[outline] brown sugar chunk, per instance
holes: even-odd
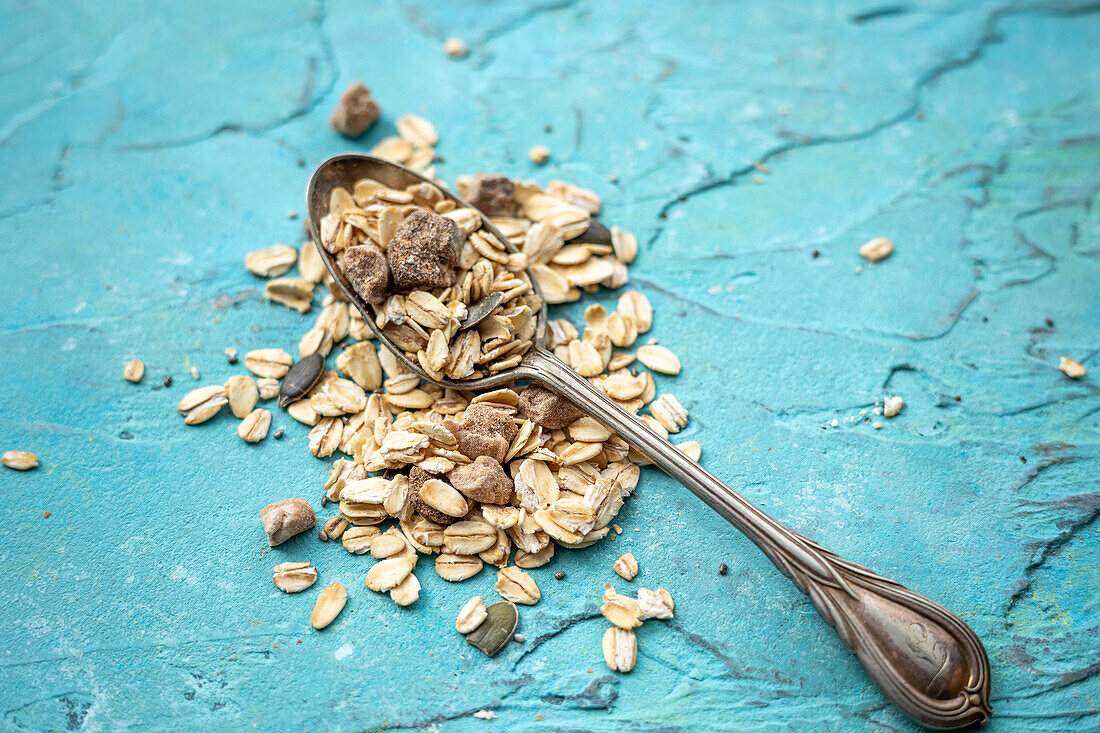
[[[478,174],[469,183],[466,190],[466,199],[470,204],[490,217],[505,217],[514,215],[516,206],[514,183],[505,176]]]
[[[341,264],[342,270],[358,294],[370,303],[379,304],[385,300],[389,291],[390,269],[385,255],[376,246],[367,244],[351,247],[344,252]]]
[[[398,228],[387,246],[387,256],[395,287],[399,290],[430,289],[449,286],[455,281],[455,266],[464,237],[452,219],[418,209],[408,216]]]
[[[344,93],[339,104],[332,114],[331,124],[334,129],[347,138],[354,139],[359,137],[377,121],[380,116],[380,108],[372,97],[368,88],[360,82],[354,82]]]
[[[502,465],[491,457],[483,455],[476,458],[473,463],[456,467],[448,475],[451,485],[468,498],[483,503],[505,505],[511,500],[514,490],[514,484],[504,471]]]
[[[457,522],[460,518],[451,516],[427,504],[420,496],[420,491],[426,480],[438,478],[418,467],[413,466],[409,474],[409,498],[415,511],[429,521],[445,526]]]
[[[266,506],[260,511],[261,522],[270,546],[274,547],[303,532],[314,526],[316,520],[314,511],[308,501],[302,498],[295,498],[279,501]]]
[[[545,428],[552,430],[564,428],[585,414],[567,400],[551,390],[535,385],[530,385],[520,395],[518,405],[519,413]]]
[[[487,456],[499,463],[503,461],[508,449],[518,430],[510,414],[502,410],[483,404],[474,403],[465,410],[462,420],[456,423],[452,421],[443,424],[456,436],[458,451],[475,461],[479,456]]]

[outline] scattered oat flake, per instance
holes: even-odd
[[[532,146],[528,152],[528,156],[531,161],[537,165],[542,165],[546,163],[550,156],[550,151],[547,146],[539,144],[539,145]]]
[[[126,364],[123,371],[123,378],[132,383],[137,383],[141,381],[144,375],[145,367],[142,361],[138,359],[133,359]]]
[[[883,413],[886,417],[894,417],[904,408],[905,404],[903,398],[895,395],[896,396],[888,397],[884,400]]]
[[[452,37],[444,40],[443,49],[447,56],[454,59],[460,59],[465,57],[469,54],[469,49],[465,42],[458,38]]]
[[[883,238],[874,238],[869,241],[860,247],[859,254],[868,261],[873,263],[878,262],[890,256],[893,251],[893,244],[889,239]]]
[[[483,709],[474,713],[473,717],[483,720],[493,720],[498,717],[496,713],[490,710]]]
[[[17,450],[5,451],[0,458],[0,464],[13,470],[26,471],[35,468],[39,465],[37,455],[29,452]]]
[[[1059,369],[1070,378],[1074,379],[1078,379],[1086,375],[1087,371],[1083,365],[1065,356],[1060,356]]]
[[[199,380],[201,377],[199,370],[195,367],[191,367],[190,373],[194,380]]]

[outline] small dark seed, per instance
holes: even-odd
[[[1045,323],[1048,328],[1052,328],[1054,327],[1054,323],[1052,319],[1048,318],[1045,318]]]
[[[573,241],[578,244],[585,243],[607,245],[611,245],[611,234],[609,229],[599,221],[593,219],[586,230]]]
[[[125,440],[129,440],[133,438],[133,434],[128,431],[124,430],[118,434],[118,438]]]
[[[544,124],[544,133],[548,133],[552,132],[552,125],[548,124]]]
[[[718,573],[723,576],[727,574],[728,568],[727,563],[721,563],[718,568]]]
[[[236,354],[232,354],[227,357],[228,364],[233,365],[238,364],[239,358]]]
[[[283,437],[284,433],[284,430],[280,428],[280,429],[276,430],[273,437],[277,440],[279,440]]]
[[[820,252],[818,249],[814,249],[811,254],[813,258],[817,258],[820,256]]]
[[[1026,457],[1022,456],[1020,456],[1020,462],[1026,464],[1027,462],[1027,461]]]
[[[318,530],[318,537],[321,542],[327,542],[329,538],[327,534],[324,529]]]
[[[954,399],[954,401],[959,402],[961,402],[961,396],[955,396]]]
[[[460,330],[465,330],[477,325],[490,315],[504,300],[504,292],[495,292],[482,298],[469,308],[467,317],[460,323]]]
[[[291,367],[282,381],[278,401],[279,407],[284,407],[299,399],[309,392],[321,378],[324,370],[324,358],[319,352],[302,359]]]
[[[322,508],[323,508],[327,505],[329,500],[328,499],[327,494],[323,494],[320,503]]]
[[[164,377],[163,384],[166,388],[167,387],[171,386],[173,379],[171,375],[169,375]]]
[[[561,570],[555,572],[554,577],[557,580],[561,580],[565,578],[565,572]]]

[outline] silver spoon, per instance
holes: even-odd
[[[766,515],[592,385],[544,347],[547,317],[545,304],[539,313],[534,345],[518,366],[494,375],[471,381],[433,380],[377,329],[370,307],[351,286],[324,247],[317,248],[330,274],[382,343],[409,369],[425,380],[456,389],[480,390],[500,387],[520,380],[538,383],[557,392],[629,442],[753,541],[809,598],[887,697],[919,723],[937,728],[954,728],[987,721],[992,713],[990,702],[990,666],[985,650],[975,633],[956,615],[936,603],[835,554]],[[397,189],[426,181],[462,207],[470,205],[435,182],[401,166],[363,154],[342,154],[328,159],[314,171],[307,189],[308,228],[314,242],[320,242],[317,224],[328,212],[329,193],[338,185],[350,190],[358,179],[370,178]],[[508,240],[482,214],[483,226],[515,252]],[[537,292],[537,280],[528,272]]]

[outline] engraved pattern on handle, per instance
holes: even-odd
[[[954,728],[987,721],[991,714],[989,660],[978,637],[959,617],[938,604],[833,553],[768,516],[586,381],[553,355],[537,349],[531,351],[517,370],[517,378],[538,382],[562,394],[648,456],[751,539],[811,600],[820,615],[828,621],[878,686],[898,707],[923,725],[941,728]]]

